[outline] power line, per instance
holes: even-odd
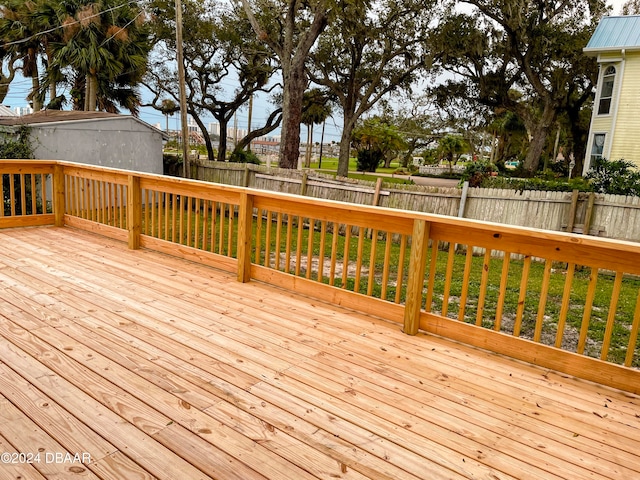
[[[80,19],[75,21],[64,25],[61,25],[53,28],[36,33],[26,38],[6,43],[2,45],[4,47],[25,43],[39,36],[44,35],[69,26],[72,25],[81,23]],[[134,0],[129,1],[129,2],[119,5],[110,8],[89,16],[84,18],[82,21],[86,21],[88,19],[98,17],[104,13],[108,13],[132,4],[137,4],[138,2]]]

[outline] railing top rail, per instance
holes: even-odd
[[[70,171],[104,174],[113,178],[122,179],[126,176],[135,175],[141,179],[142,185],[167,188],[175,184],[184,195],[194,186],[226,193],[229,198],[235,198],[244,192],[254,196],[254,206],[284,211],[292,208],[298,213],[329,220],[338,215],[346,215],[360,223],[371,223],[375,227],[395,229],[398,233],[409,233],[407,225],[416,220],[423,220],[431,223],[431,237],[463,243],[462,232],[464,237],[473,237],[475,245],[524,255],[541,256],[558,261],[567,261],[632,273],[640,275],[640,244],[626,241],[592,237],[565,232],[557,232],[526,227],[507,225],[426,213],[375,206],[357,205],[345,202],[307,197],[291,194],[218,184],[208,182],[112,168],[87,165],[55,160],[0,160],[0,171],[6,173],[19,166],[53,167],[59,165]],[[322,209],[328,209],[323,218]]]

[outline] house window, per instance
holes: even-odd
[[[605,139],[605,134],[594,134],[591,152],[591,158],[590,165],[593,166],[595,165],[597,161],[602,159],[603,155]]]
[[[598,109],[598,115],[605,115],[610,113],[616,70],[614,66],[609,66],[605,71],[602,80],[602,84]]]

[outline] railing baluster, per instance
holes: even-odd
[[[291,215],[287,215],[287,230],[286,235],[285,258],[285,267],[284,271],[287,273],[291,273],[291,257],[292,237],[293,223]]]
[[[504,252],[502,270],[499,291],[496,308],[496,314],[494,322],[494,331],[500,331],[502,323],[503,310],[505,301],[511,257],[511,252]]]
[[[177,215],[178,199],[176,194],[171,194],[171,240],[174,244],[176,241],[177,219]]]
[[[615,277],[609,308],[607,322],[604,334],[600,360],[607,360],[612,339],[617,307],[621,289],[623,276],[622,272],[618,271]]]
[[[629,340],[627,348],[624,365],[631,368],[633,360],[638,338],[638,333],[640,329],[640,288],[638,294],[636,298],[636,304],[635,308],[633,321],[630,332]]]
[[[303,237],[304,225],[304,217],[298,216],[297,226],[298,228],[296,248],[296,259],[295,272],[295,276],[300,276],[301,272],[302,248]]]
[[[587,293],[582,320],[581,327],[577,349],[577,353],[582,354],[584,353],[591,315],[594,300],[596,291],[596,287],[598,280],[598,269],[592,266],[590,280]]]
[[[523,267],[521,277],[519,292],[518,304],[516,312],[516,318],[514,323],[513,336],[519,337],[521,332],[521,328],[523,320],[525,308],[525,303],[531,263],[532,260],[530,256],[525,256],[523,263]]]
[[[187,221],[185,235],[185,246],[192,246],[193,242],[192,240],[194,236],[193,227],[193,207],[194,209],[193,201],[193,197],[189,196],[186,203],[187,213]]]
[[[401,238],[400,249],[398,261],[398,269],[396,277],[396,293],[394,301],[398,305],[401,301],[401,297],[402,291],[404,284],[404,267],[405,257],[407,242],[407,236],[402,234]]]
[[[36,185],[36,175],[32,173],[30,175],[31,201],[31,214],[34,215],[38,214],[37,203],[38,193]]]
[[[324,261],[326,241],[327,225],[326,221],[322,220],[321,223],[320,241],[318,259],[318,268],[317,281],[322,283],[324,278]]]
[[[448,253],[446,269],[445,274],[445,280],[442,303],[441,314],[444,317],[446,317],[448,313],[450,291],[453,273],[454,260],[455,256],[455,245],[453,242],[449,242],[449,246]]]
[[[194,225],[194,245],[193,243],[194,248],[198,249],[200,244],[200,219],[201,211],[200,198],[195,197],[194,202],[194,214],[195,218]]]
[[[350,259],[350,247],[351,229],[351,225],[345,224],[345,234],[343,256],[343,260],[342,283],[341,288],[346,289],[347,285],[348,272]]]
[[[9,178],[10,198],[10,212],[11,216],[15,216],[16,214],[16,208],[15,187],[15,183],[14,174],[9,174]]]
[[[561,348],[563,339],[565,326],[570,304],[570,300],[575,268],[575,264],[569,263],[567,267],[562,303],[558,323],[555,344],[555,348]]]
[[[476,326],[481,326],[484,316],[484,310],[487,290],[491,256],[491,249],[486,248],[482,267],[481,280],[480,284],[478,302],[476,316]]]
[[[234,204],[229,204],[229,220],[228,225],[227,248],[227,254],[229,257],[233,257],[233,233],[235,214]]]
[[[21,204],[20,207],[21,211],[21,215],[27,215],[27,204],[26,187],[26,183],[25,174],[19,174],[20,192],[20,200]]]
[[[5,199],[4,186],[4,182],[5,174],[0,173],[0,198],[2,203],[0,206],[0,218],[1,218],[5,216]]]
[[[544,317],[548,296],[552,263],[550,259],[545,260],[545,265],[541,287],[540,295],[538,301],[538,309],[533,339],[534,342],[540,342],[544,321]]]
[[[387,298],[387,289],[389,281],[389,275],[392,261],[391,258],[392,234],[386,231],[385,236],[386,241],[385,246],[385,250],[383,262],[382,284],[381,287],[381,299],[386,300]]]
[[[314,236],[315,220],[309,217],[308,222],[308,235],[307,239],[306,268],[306,273],[305,278],[310,279],[311,277],[312,268],[313,260],[313,252]]]
[[[377,245],[378,229],[373,229],[371,233],[370,253],[369,264],[369,273],[367,281],[367,295],[372,296],[375,280],[375,269],[376,251]]]
[[[266,220],[265,243],[265,251],[264,266],[269,268],[271,260],[270,258],[271,254],[271,247],[272,225],[272,212],[267,210],[266,215]]]
[[[202,231],[203,236],[202,241],[202,247],[205,251],[207,249],[208,241],[208,226],[209,208],[210,200],[204,200],[203,203]],[[251,221],[253,220],[252,215],[250,211]]]
[[[334,222],[331,227],[332,231],[331,252],[330,258],[329,279],[329,285],[334,286],[335,284],[335,275],[336,269],[337,255],[339,232],[339,225]]]
[[[354,286],[354,292],[358,293],[360,290],[361,268],[362,269],[364,242],[365,230],[363,227],[359,227],[358,236],[357,252],[356,261],[355,279]]]
[[[218,253],[223,255],[224,245],[224,230],[226,214],[226,204],[222,202],[219,203],[220,207],[219,210],[220,214],[219,219],[218,245]]]
[[[473,255],[473,246],[469,244],[470,245],[466,245],[466,250],[465,263],[462,282],[462,287],[460,297],[460,303],[458,315],[458,320],[465,322],[465,317],[466,305],[468,296],[469,288],[469,282],[471,271]]]
[[[216,228],[219,222],[217,216],[218,206],[216,201],[213,201],[211,208],[211,228],[210,243],[210,247],[209,252],[215,252],[216,242]],[[258,241],[256,248],[257,251],[259,251],[259,243]]]
[[[432,312],[432,306],[437,265],[438,248],[439,240],[434,238],[431,245],[431,257],[429,265],[429,274],[427,284],[427,289],[425,302],[425,306],[424,308],[426,312]]]
[[[282,213],[278,211],[277,215],[276,232],[275,246],[274,253],[275,263],[274,267],[276,270],[280,270],[280,266],[281,260],[280,256],[282,235]]]

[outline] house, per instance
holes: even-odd
[[[20,116],[0,116],[0,131],[10,134],[22,126],[29,126],[29,135],[36,159],[59,160],[159,174],[163,173],[162,149],[163,145],[163,133],[154,127],[134,117],[103,112],[63,111],[45,110],[30,115]]]
[[[596,57],[599,67],[599,73],[583,173],[587,172],[595,159],[604,157],[613,160],[623,159],[633,162],[640,168],[640,122],[638,118],[640,107],[640,15],[603,17],[584,50],[585,55]]]

